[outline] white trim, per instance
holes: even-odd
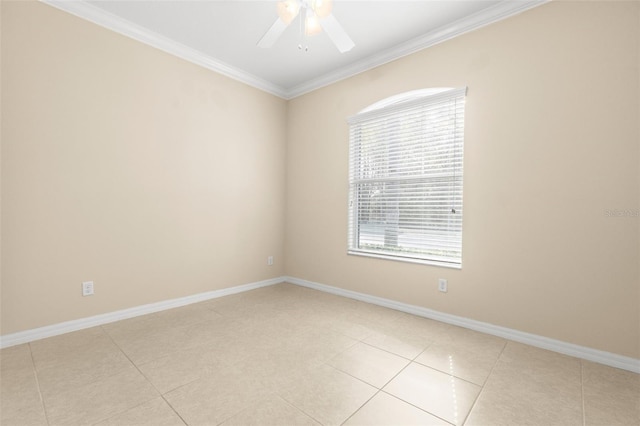
[[[465,98],[467,91],[467,86],[457,88],[440,88],[416,90],[395,95],[377,102],[367,107],[356,114],[347,118],[347,122],[351,125],[359,123],[392,113],[402,112],[407,109],[433,105],[445,101],[457,100],[455,98]]]
[[[282,98],[286,98],[287,92],[284,88],[218,60],[199,51],[175,41],[106,11],[84,1],[46,0],[38,0],[41,2],[74,15],[120,34],[156,48],[170,54],[261,90]]]
[[[407,102],[425,98],[451,90],[456,90],[452,87],[440,87],[436,88],[430,88],[414,90],[394,95],[376,102],[358,112],[354,117],[363,114],[397,105],[398,104],[406,105]],[[352,117],[347,120],[351,123]],[[466,94],[466,86],[465,88],[465,96]]]
[[[506,0],[470,16],[461,19],[449,25],[439,28],[419,37],[388,49],[315,79],[306,82],[287,90],[285,99],[291,99],[353,76],[411,54],[480,28],[489,25],[546,3],[551,0]]]
[[[283,280],[289,283],[385,307],[450,324],[459,326],[544,349],[614,367],[630,371],[636,373],[640,373],[640,359],[633,358],[569,343],[496,325],[440,312],[426,308],[366,294],[292,277],[286,276]]]
[[[392,300],[288,276],[283,276],[266,280],[159,302],[66,322],[1,336],[0,337],[0,348],[9,347],[117,321],[170,309],[285,282],[389,308],[427,318],[497,336],[545,349],[637,373],[640,373],[640,359],[628,357],[573,344],[482,322]]]
[[[457,263],[434,260],[397,256],[399,255],[387,255],[382,253],[370,252],[363,250],[349,249],[347,252],[348,255],[352,255],[366,257],[395,261],[441,267],[460,270],[462,269],[461,263]]]
[[[108,12],[82,0],[75,1],[55,0],[38,0],[44,3],[146,44],[251,86],[287,100],[294,98],[424,49],[523,12],[546,3],[551,0],[506,0],[486,9],[409,41],[317,78],[288,89],[272,83],[207,55]]]
[[[104,314],[88,317],[6,335],[0,337],[0,348],[8,347],[41,339],[110,323],[121,320],[157,312],[238,293],[247,291],[284,282],[284,277],[277,277],[271,279],[193,295],[134,307]]]

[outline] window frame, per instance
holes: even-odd
[[[459,158],[455,154],[451,163],[459,176],[452,177],[452,185],[455,185],[455,179],[459,177],[459,205],[462,206],[464,143],[464,113],[467,87],[461,88],[436,88],[411,91],[392,96],[377,102],[367,107],[348,119],[349,127],[349,189],[348,212],[348,254],[375,258],[447,267],[457,269],[462,269],[462,209],[460,209],[459,230],[459,257],[439,256],[428,253],[424,245],[420,248],[422,253],[413,253],[409,250],[394,252],[388,248],[376,249],[362,248],[360,243],[362,222],[359,201],[359,195],[362,190],[363,179],[354,178],[355,174],[356,163],[360,165],[361,146],[354,150],[354,144],[359,144],[361,139],[356,140],[357,128],[361,123],[376,119],[383,116],[401,119],[404,113],[413,108],[418,108],[449,100],[455,104],[462,98],[461,117],[454,113],[454,135],[451,139],[453,145],[460,144]],[[393,182],[394,177],[380,178],[380,181]],[[430,224],[429,220],[421,220],[420,225]],[[456,134],[459,124],[461,128],[460,136]],[[428,191],[419,192],[427,197]],[[450,201],[455,198],[449,194]],[[422,161],[429,157],[422,156]],[[444,250],[444,243],[439,249]],[[428,199],[432,203],[436,200]],[[458,193],[452,190],[451,194]],[[456,142],[458,136],[460,141]],[[387,228],[385,224],[385,233]]]

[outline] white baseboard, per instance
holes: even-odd
[[[524,332],[466,318],[444,313],[429,309],[392,300],[330,286],[293,277],[282,277],[286,282],[345,297],[401,311],[423,317],[501,337],[540,348],[614,367],[637,373],[640,373],[640,359],[633,358],[594,349]]]
[[[277,277],[272,279],[221,289],[169,300],[144,305],[99,315],[88,317],[6,335],[0,337],[0,348],[4,348],[62,334],[93,327],[121,320],[157,312],[238,293],[272,285],[284,282],[284,277]]]
[[[139,306],[113,312],[5,335],[0,337],[0,349],[66,333],[143,315],[187,305],[285,282],[389,308],[427,318],[497,336],[522,343],[633,372],[640,373],[640,360],[633,358],[598,350],[478,321],[392,300],[288,276],[285,276],[247,284]]]

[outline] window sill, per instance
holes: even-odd
[[[352,250],[348,250],[347,254],[352,255],[375,258],[410,263],[422,264],[425,265],[442,267],[461,270],[463,265],[450,262],[442,261],[421,259],[389,255],[382,254],[363,251]]]

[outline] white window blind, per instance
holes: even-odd
[[[464,108],[466,88],[431,90],[429,94],[412,92],[379,103],[350,118],[349,225],[348,249],[350,254],[358,254],[417,262],[431,263],[456,267],[461,267],[463,205],[462,201]]]

